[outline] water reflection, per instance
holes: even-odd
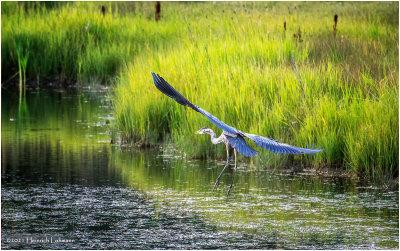
[[[5,90],[2,94],[2,248],[35,248],[58,249],[87,248],[129,249],[192,248],[337,248],[398,248],[398,193],[384,190],[374,187],[360,187],[350,179],[320,178],[306,174],[271,173],[241,162],[230,199],[226,199],[225,193],[230,180],[230,171],[226,172],[217,191],[212,191],[216,179],[225,162],[186,160],[159,150],[140,151],[112,146],[106,132],[111,119],[111,104],[104,89],[92,89],[79,91],[28,91],[22,101],[17,92]],[[6,238],[28,235],[40,238],[45,235],[75,240],[71,243],[9,243]]]
[[[78,178],[89,184],[99,184],[107,180],[106,175],[101,169],[107,169],[104,163],[108,163],[108,159],[110,150],[109,137],[106,133],[105,125],[110,117],[109,101],[104,90],[100,90],[83,92],[71,91],[58,91],[52,92],[44,90],[35,92],[27,92],[22,104],[26,107],[21,114],[17,93],[7,90],[2,92],[2,178],[7,185],[15,179],[23,179],[25,183],[57,182],[76,183]],[[22,182],[17,180],[16,185]],[[81,168],[86,166],[91,168]]]
[[[273,240],[277,248],[347,248],[398,247],[398,192],[383,191],[375,188],[359,188],[350,179],[320,178],[303,173],[294,175],[264,171],[249,171],[249,167],[243,166],[239,169],[232,198],[226,199],[225,192],[231,177],[229,172],[225,174],[218,191],[212,191],[215,180],[224,163],[218,163],[194,161],[189,162],[181,159],[150,152],[146,153],[136,153],[137,157],[132,158],[132,152],[118,152],[113,154],[116,169],[120,170],[123,182],[137,189],[143,190],[152,197],[160,211],[193,213],[200,216],[207,223],[215,226],[219,229],[240,231],[263,236],[267,239]]]

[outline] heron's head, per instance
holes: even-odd
[[[209,128],[206,127],[202,127],[202,128],[194,133],[199,134],[212,134],[213,132],[213,130]]]

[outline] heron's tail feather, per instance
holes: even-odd
[[[257,135],[249,134],[245,133],[244,135],[249,138],[253,140],[256,144],[268,150],[276,153],[297,154],[312,154],[317,153],[323,151],[323,149],[314,149],[314,145],[310,148],[302,148],[283,143],[273,139],[271,139]]]
[[[157,88],[163,93],[173,99],[180,104],[191,108],[199,112],[199,110],[197,106],[193,104],[180,93],[176,90],[161,77],[158,74],[152,73],[154,83]]]

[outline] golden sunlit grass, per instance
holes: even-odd
[[[326,151],[312,156],[292,156],[273,154],[261,149],[257,162],[261,167],[282,167],[297,163],[317,167],[343,167],[348,171],[378,179],[382,177],[397,177],[398,170],[398,2],[373,3],[331,2],[187,2],[161,2],[161,20],[154,21],[154,3],[76,3],[62,3],[51,9],[41,7],[31,11],[2,2],[2,77],[7,79],[18,72],[18,58],[15,52],[17,43],[25,49],[29,44],[29,59],[26,69],[27,78],[60,76],[78,79],[82,83],[99,80],[116,82],[113,97],[116,122],[113,126],[120,132],[124,141],[153,143],[163,141],[173,142],[178,149],[193,157],[224,156],[224,147],[213,147],[207,137],[194,136],[193,132],[205,125],[217,130],[206,118],[189,109],[184,108],[159,92],[152,83],[151,71],[158,73],[191,101],[240,130],[275,138],[283,142],[304,147],[313,142]],[[104,18],[101,9],[103,5],[107,8]]]
[[[121,75],[114,96],[116,122],[124,137],[133,141],[145,141],[156,142],[168,138],[181,150],[194,157],[213,155],[224,156],[224,148],[211,146],[208,137],[200,137],[192,133],[204,125],[218,130],[203,116],[181,106],[162,94],[153,86],[150,72],[157,72],[190,100],[227,123],[247,132],[268,136],[291,144],[303,146],[313,142],[326,150],[316,155],[291,157],[261,151],[259,159],[264,166],[285,166],[298,161],[314,166],[343,167],[360,175],[381,177],[396,175],[398,166],[398,27],[383,20],[382,16],[373,14],[377,7],[379,13],[393,16],[399,5],[389,3],[384,7],[369,3],[301,3],[296,9],[286,8],[287,2],[266,8],[259,3],[240,6],[236,3],[192,4],[186,9],[178,4],[167,5],[172,9],[183,8],[182,20],[177,16],[175,22],[181,21],[178,42],[172,47],[159,50],[148,49],[139,54]],[[335,38],[333,29],[335,12],[339,17]],[[299,26],[302,32],[301,41],[293,38],[293,34],[298,34]],[[168,20],[163,20],[159,26],[168,25]],[[287,24],[286,33],[283,26],[285,19]],[[192,9],[203,9],[200,14]]]

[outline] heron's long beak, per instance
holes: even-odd
[[[196,131],[195,134],[200,134],[200,132],[198,131]]]

